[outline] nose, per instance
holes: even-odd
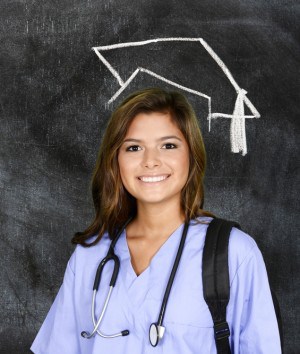
[[[148,149],[146,150],[145,150],[142,163],[143,165],[143,167],[153,168],[161,165],[161,161],[160,159],[159,152],[154,149]]]

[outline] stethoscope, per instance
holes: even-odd
[[[94,336],[96,333],[104,338],[114,338],[120,336],[126,336],[130,334],[129,330],[124,330],[118,333],[110,335],[104,334],[98,329],[101,323],[109,302],[114,285],[115,286],[120,266],[120,261],[114,252],[114,248],[121,234],[132,219],[133,218],[129,218],[112,241],[106,256],[100,263],[97,269],[93,289],[92,304],[91,309],[92,319],[94,327],[93,331],[90,333],[86,331],[81,332],[81,336],[88,339]],[[159,315],[157,322],[151,324],[149,330],[149,338],[150,342],[153,347],[157,346],[158,342],[162,339],[165,332],[165,327],[162,325],[169,296],[176,273],[180,261],[184,246],[189,225],[189,222],[185,222],[180,242],[177,253],[169,279],[167,285],[163,299]],[[102,273],[105,265],[111,259],[114,263],[114,268],[109,287],[109,289],[102,311],[97,321],[95,313],[95,301],[101,278]]]

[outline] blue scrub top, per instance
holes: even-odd
[[[91,339],[81,338],[81,331],[92,331],[91,306],[94,278],[99,263],[106,255],[111,241],[106,232],[98,244],[90,248],[77,246],[68,263],[62,285],[46,318],[31,347],[32,351],[37,354],[94,354],[98,353],[181,354],[216,354],[212,317],[203,297],[202,276],[202,255],[207,225],[211,218],[199,216],[198,220],[206,223],[198,224],[191,220],[182,256],[175,278],[167,306],[164,321],[165,333],[163,338],[155,348],[149,342],[149,325],[157,321],[163,297],[172,267],[176,256],[184,225],[178,227],[156,253],[147,269],[137,276],[131,264],[129,249],[126,239],[126,229],[121,235],[114,250],[120,259],[120,272],[100,329],[105,334],[114,334],[126,329],[130,331],[129,336],[107,339],[96,335]],[[281,353],[279,333],[265,266],[261,253],[253,239],[240,230],[233,228],[230,235],[229,250],[230,299],[227,309],[227,320],[231,331],[230,344],[232,353],[251,354],[274,354]],[[114,262],[109,262],[105,266],[96,300],[96,317],[100,314],[108,291]]]

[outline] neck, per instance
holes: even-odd
[[[137,213],[136,217],[131,224],[131,229],[133,229],[135,234],[140,235],[149,238],[155,238],[170,234],[184,222],[185,218],[184,213],[182,212],[177,202],[175,205],[160,206],[148,204],[146,205],[138,203]]]

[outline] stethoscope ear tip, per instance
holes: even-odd
[[[91,335],[85,331],[83,331],[82,330],[81,335],[83,338],[87,338]]]
[[[130,331],[129,333],[129,330],[124,330],[121,332],[122,336],[126,336],[129,335]]]

